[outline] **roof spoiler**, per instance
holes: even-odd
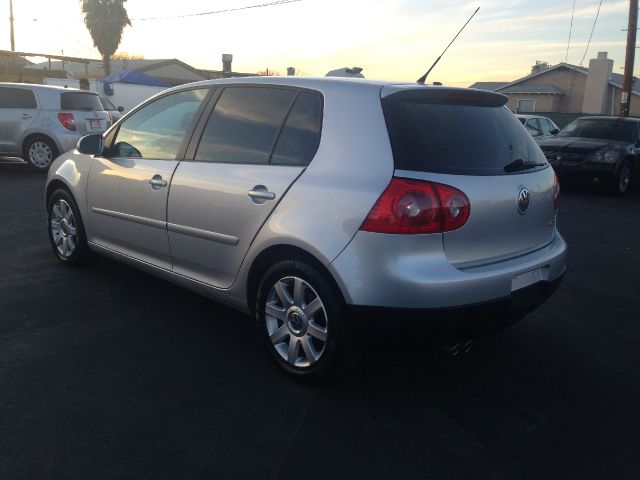
[[[488,91],[468,88],[453,88],[431,87],[423,87],[397,90],[386,95],[382,92],[384,100],[403,101],[411,101],[425,103],[462,105],[473,106],[498,107],[504,106],[508,102],[508,97],[502,94]]]

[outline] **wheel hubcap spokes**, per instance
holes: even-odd
[[[50,147],[46,143],[42,142],[34,142],[29,149],[29,155],[31,162],[35,165],[39,167],[45,167],[49,165],[52,159],[53,153]]]
[[[77,232],[74,214],[68,203],[64,199],[59,199],[54,204],[51,211],[50,222],[50,228],[53,241],[58,252],[65,257],[69,257],[75,249],[77,244]]]
[[[324,351],[327,339],[327,317],[325,308],[317,292],[305,281],[297,277],[284,277],[274,284],[268,294],[265,313],[266,326],[271,341],[279,355],[291,365],[298,367],[308,367],[316,363]]]
[[[628,168],[629,167],[623,166],[623,169],[620,176],[619,188],[621,192],[625,192],[630,182],[630,172]]]

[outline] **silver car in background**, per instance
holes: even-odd
[[[558,126],[549,118],[537,115],[516,114],[516,118],[524,125],[527,130],[536,141],[551,138],[557,134],[560,130]]]
[[[96,93],[60,87],[17,83],[0,83],[0,155],[21,157],[37,170],[47,170],[53,161],[59,154],[73,149],[82,136],[93,133],[103,133],[111,124],[109,114],[105,112]]]
[[[51,167],[45,190],[49,238],[57,258],[68,264],[81,264],[92,250],[109,255],[255,316],[266,347],[277,364],[293,376],[316,378],[341,370],[353,359],[353,338],[368,334],[377,325],[384,333],[410,337],[420,329],[455,340],[508,326],[541,304],[559,284],[565,271],[566,245],[556,228],[559,194],[557,178],[539,148],[505,105],[506,97],[495,93],[463,89],[361,80],[263,77],[200,82],[164,91],[133,110],[103,136],[93,135],[81,139],[77,151],[60,156]]]

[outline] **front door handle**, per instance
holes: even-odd
[[[154,190],[158,190],[159,188],[166,187],[168,183],[161,176],[156,174],[151,178],[148,182],[152,187]]]
[[[19,117],[22,119],[28,119],[32,118],[32,116],[27,114],[23,114]]]
[[[257,204],[262,204],[267,200],[271,200],[275,199],[275,193],[268,191],[267,187],[263,185],[257,185],[253,187],[253,189],[248,191],[248,196],[252,198],[253,202]]]

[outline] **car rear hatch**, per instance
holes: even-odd
[[[462,227],[442,234],[444,252],[450,262],[460,268],[481,265],[522,255],[545,246],[552,241],[555,227],[554,174],[539,147],[512,113],[504,107],[507,97],[489,92],[441,87],[412,87],[385,87],[382,91],[382,103],[395,161],[395,176],[423,180],[452,186],[465,194],[470,202],[470,216]]]
[[[104,110],[97,94],[89,92],[73,91],[61,93],[61,112],[59,115],[60,120],[66,128],[72,130],[75,125],[75,131],[81,135],[85,135],[95,133],[102,133],[108,129],[111,123],[109,114]]]

